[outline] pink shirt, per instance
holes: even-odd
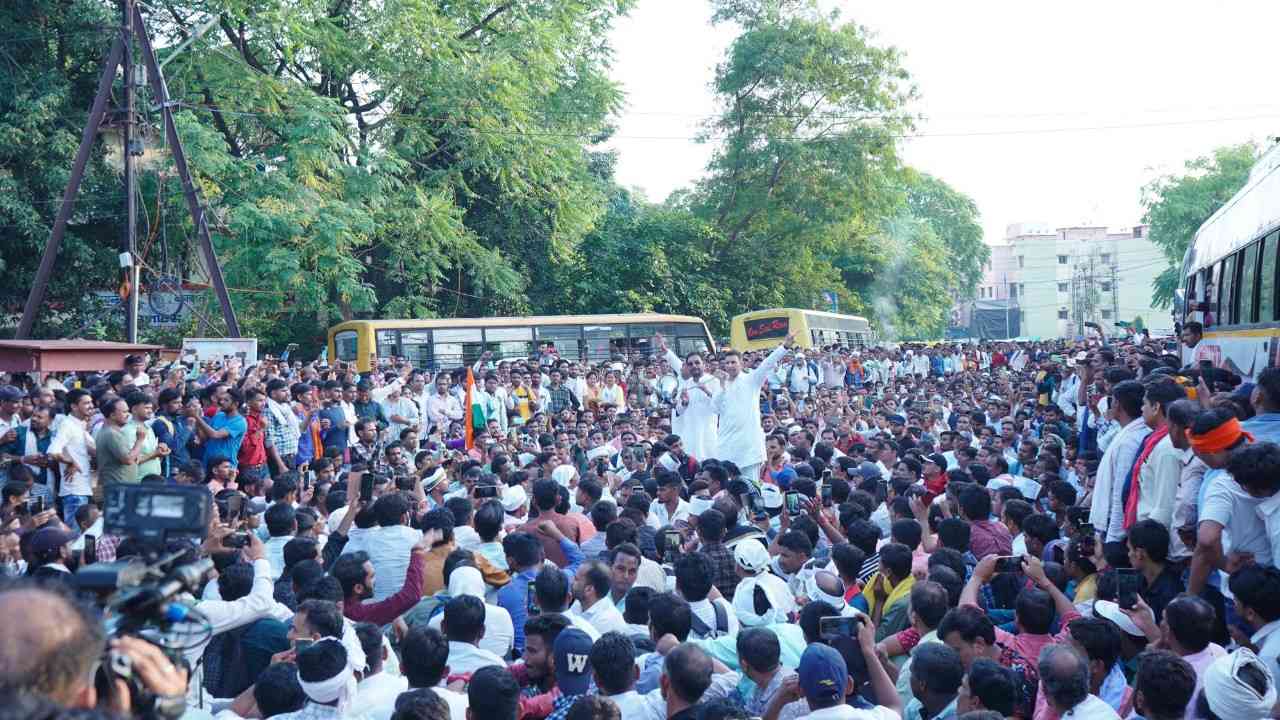
[[[1012,553],[1012,538],[1007,527],[1001,523],[989,520],[983,520],[970,523],[970,550],[979,561],[986,556],[991,554],[1007,556]]]

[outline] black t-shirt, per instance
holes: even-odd
[[[1180,568],[1166,566],[1162,572],[1148,586],[1143,577],[1139,594],[1146,603],[1152,608],[1156,622],[1160,622],[1165,607],[1176,597],[1185,591],[1186,587],[1182,580],[1182,573]]]

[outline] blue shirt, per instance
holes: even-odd
[[[334,404],[319,411],[319,418],[328,418],[330,422],[330,429],[323,433],[322,441],[326,450],[331,447],[338,448],[344,455],[347,449],[349,437],[349,429],[341,426],[347,421],[342,406]]]
[[[1243,429],[1253,435],[1256,442],[1280,442],[1280,413],[1265,413],[1257,415],[1241,423]]]
[[[510,582],[497,592],[497,604],[508,611],[511,617],[514,631],[514,648],[522,653],[525,645],[524,625],[528,618],[530,587],[542,566],[538,565],[521,571],[512,575]],[[562,569],[571,585],[578,567],[585,559],[577,544],[565,538],[561,538],[559,542],[562,551],[568,561],[568,566]]]
[[[228,459],[233,468],[238,467],[238,455],[244,437],[247,431],[247,422],[242,415],[227,416],[224,412],[220,411],[208,420],[208,425],[215,430],[227,430],[230,434],[224,438],[209,438],[205,443],[204,459],[207,465],[209,459],[220,456]]]

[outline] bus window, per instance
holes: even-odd
[[[1260,246],[1260,252],[1262,259],[1259,300],[1259,322],[1269,322],[1276,319],[1276,276],[1277,254],[1280,250],[1280,233],[1271,233]]]
[[[400,332],[401,352],[415,367],[435,367],[431,362],[430,339],[430,330],[404,330]]]
[[[626,326],[621,325],[613,326],[599,326],[589,325],[584,327],[584,333],[586,341],[586,349],[589,360],[595,362],[609,360],[616,353],[623,352],[626,348]]]
[[[489,328],[484,331],[485,337],[485,348],[494,353],[497,359],[510,358],[528,358],[532,353],[532,328]]]
[[[380,330],[376,331],[376,354],[379,359],[389,360],[397,354],[397,331],[393,329],[389,330]]]
[[[552,343],[559,357],[576,362],[581,359],[581,326],[542,326],[537,329],[537,342],[541,345]]]
[[[1237,296],[1236,285],[1236,276],[1237,264],[1235,255],[1230,255],[1222,261],[1220,275],[1219,308],[1219,324],[1225,325],[1234,324],[1236,320],[1236,314],[1235,309]]]
[[[1255,285],[1259,243],[1252,243],[1241,254],[1243,261],[1240,274],[1238,313],[1239,322],[1246,324],[1256,322],[1255,305]]]
[[[708,352],[710,349],[707,344],[705,336],[691,337],[678,337],[675,350],[682,358],[693,352]]]
[[[351,330],[336,333],[334,337],[334,342],[336,350],[336,359],[341,361],[352,362],[357,359],[358,351],[358,335],[356,331]]]
[[[464,329],[460,328],[447,328],[433,330],[434,350],[434,359],[438,367],[454,367],[472,362],[479,357],[482,352],[482,334],[479,328]]]

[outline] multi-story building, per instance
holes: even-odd
[[[1099,324],[1108,335],[1122,334],[1124,324],[1139,324],[1157,334],[1172,332],[1172,320],[1168,311],[1151,307],[1152,281],[1168,266],[1162,251],[1149,240],[1145,224],[1114,232],[1103,226],[1068,226],[1053,230],[1041,224],[1021,223],[1008,226],[1004,243],[992,246],[992,256],[978,290],[977,301],[1006,301],[1010,313],[1016,313],[1018,334],[1025,337],[1075,337],[1082,334],[1085,321]]]

